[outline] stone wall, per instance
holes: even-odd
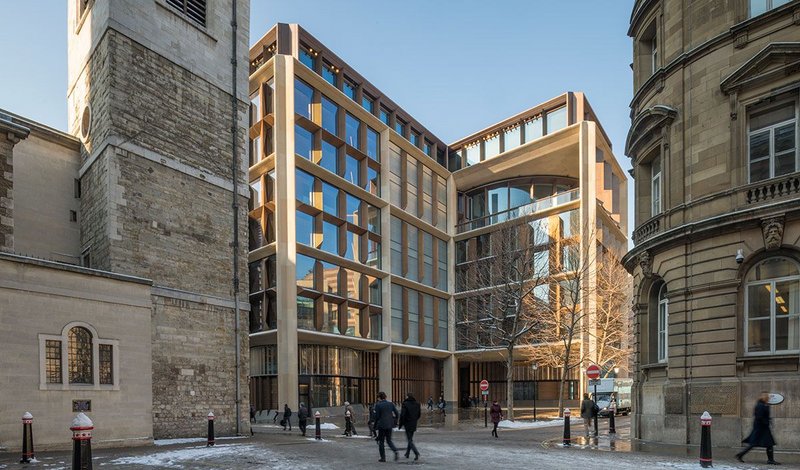
[[[0,133],[0,251],[13,251],[14,244],[13,231],[13,153],[14,142],[4,133]]]
[[[232,435],[235,431],[235,342],[233,309],[222,305],[216,305],[196,296],[162,292],[153,296],[152,336],[153,340],[153,408],[154,434],[156,438],[167,438],[205,435],[208,411],[212,411],[216,417],[214,430],[221,435]],[[242,400],[240,420],[242,434],[249,430],[249,389],[247,379],[249,371],[248,311],[240,311],[241,365],[240,383]]]

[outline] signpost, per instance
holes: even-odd
[[[484,405],[484,411],[485,427],[488,427],[488,396],[489,382],[485,379],[480,382],[480,389],[483,397]]]
[[[594,391],[592,401],[596,407],[597,393],[597,387],[600,383],[600,377],[601,371],[600,367],[595,364],[592,364],[587,367],[586,371],[586,375],[589,380],[589,384],[594,387]],[[599,434],[598,433],[598,414],[600,413],[595,413],[593,409],[594,425],[594,434],[596,438]]]

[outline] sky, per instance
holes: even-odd
[[[630,123],[628,106],[632,96],[632,41],[626,34],[634,0],[505,0],[501,1],[457,0],[251,0],[251,44],[257,41],[275,22],[298,23],[446,143],[452,142],[567,91],[584,91],[611,140],[615,155],[624,169],[630,169],[629,159],[623,154],[625,138]],[[7,55],[0,73],[0,107],[63,131],[66,127],[66,39],[67,35],[66,0],[0,0],[0,46]]]

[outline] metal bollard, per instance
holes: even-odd
[[[488,427],[488,399],[487,401],[485,396],[484,399],[484,424],[485,428]]]
[[[566,447],[571,446],[570,427],[570,411],[567,407],[563,412],[564,418],[564,423],[563,444]]]
[[[215,417],[213,412],[209,412],[207,416],[208,423],[207,438],[207,447],[214,446],[215,442],[214,427],[214,421]]]
[[[317,440],[321,440],[321,430],[320,419],[320,415],[319,411],[316,411],[314,417],[315,415],[315,439]]]
[[[32,432],[32,423],[33,417],[30,412],[25,412],[22,417],[23,427],[22,458],[20,463],[30,463],[34,458],[34,452]]]
[[[701,467],[706,468],[712,467],[711,429],[712,419],[711,415],[706,410],[701,417],[701,430],[700,463]]]
[[[72,422],[70,429],[73,434],[73,447],[72,470],[92,470],[91,442],[93,426],[92,420],[83,413],[78,413]]]
[[[609,434],[616,434],[615,425],[616,403],[617,402],[613,401],[612,402],[609,408]]]

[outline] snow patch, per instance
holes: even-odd
[[[513,421],[507,420],[500,421],[498,424],[498,428],[519,429],[526,429],[546,427],[561,426],[565,425],[563,417],[551,420],[540,420],[536,421],[520,420]],[[571,419],[570,424],[577,424],[582,421],[579,419]]]
[[[139,465],[147,467],[168,468],[183,468],[183,464],[189,462],[206,459],[237,455],[244,455],[259,451],[258,447],[251,445],[228,444],[211,447],[201,446],[162,452],[140,456],[118,458],[109,462],[111,465]]]
[[[320,429],[323,430],[333,430],[340,429],[338,426],[332,423],[321,423],[320,425]]]
[[[332,441],[325,439],[308,438],[305,440],[315,442],[325,442],[327,443]]]

